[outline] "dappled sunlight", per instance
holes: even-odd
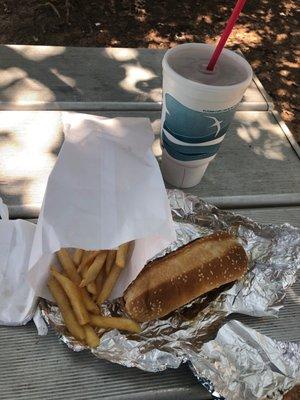
[[[8,145],[3,150],[0,146],[1,150],[6,152],[5,163],[5,168],[1,170],[1,175],[5,173],[5,189],[8,194],[12,194],[15,189],[14,186],[15,181],[20,179],[26,183],[22,188],[22,198],[24,204],[29,204],[35,202],[41,203],[42,201],[46,186],[47,181],[45,178],[45,173],[50,173],[55,163],[56,157],[50,154],[40,154],[33,150],[23,149],[13,153]]]
[[[277,143],[276,142],[275,144],[273,140],[266,140],[262,147],[254,144],[253,149],[254,153],[258,155],[263,156],[267,159],[275,160],[280,161],[284,161],[285,157],[282,152],[281,148],[281,144]]]
[[[10,103],[15,103],[19,105],[32,105],[30,104],[53,102],[57,100],[56,97],[57,92],[64,93],[73,92],[78,98],[78,92],[76,88],[76,80],[63,71],[60,66],[64,64],[64,59],[65,47],[56,48],[53,46],[31,46],[5,45],[1,50],[1,60],[0,65],[2,68],[0,71],[0,100],[6,105]]]
[[[55,100],[55,94],[47,86],[36,80],[26,77],[21,80],[17,80],[10,85],[8,89],[1,90],[1,95],[7,96],[11,102],[20,103],[25,103],[37,101],[49,102]]]
[[[296,62],[291,62],[285,57],[281,57],[279,61],[278,65],[282,67],[287,67],[293,69],[297,69],[299,68],[299,64]]]
[[[162,155],[162,151],[160,141],[160,129],[161,123],[160,119],[156,119],[151,122],[152,129],[155,135],[155,139],[152,145],[152,149],[154,154],[156,157],[160,157]]]
[[[31,8],[19,3],[20,12],[16,13],[12,6],[6,1],[7,16],[3,15],[2,43],[16,43],[37,44],[32,47],[10,45],[2,56],[3,71],[9,71],[5,76],[1,70],[0,77],[4,82],[0,83],[1,102],[6,103],[16,101],[20,104],[34,102],[65,101],[65,99],[75,101],[85,101],[87,92],[93,97],[91,101],[110,99],[109,86],[111,82],[105,76],[100,86],[104,93],[98,89],[97,80],[101,80],[101,62],[105,62],[105,67],[114,77],[114,92],[118,94],[112,101],[140,101],[151,99],[155,101],[161,101],[160,84],[157,69],[152,70],[151,60],[143,63],[136,49],[142,47],[165,49],[186,42],[199,42],[216,43],[224,27],[234,4],[225,0],[214,2],[205,1],[198,4],[190,0],[183,2],[160,1],[122,2],[111,1],[103,2],[93,2],[85,7],[79,2],[61,2],[54,0],[55,8],[48,3],[36,7],[36,0]],[[297,83],[296,74],[298,66],[297,58],[298,32],[297,16],[298,4],[293,0],[277,2],[255,0],[247,3],[226,45],[228,48],[241,50],[254,69],[254,71],[277,106],[281,108],[281,116],[297,132],[297,122],[298,102],[296,97]],[[64,60],[70,58],[76,64],[77,60],[68,46],[91,46],[100,48],[93,54],[101,53],[101,47],[117,46],[126,48],[105,50],[99,64],[99,77],[97,70],[88,68],[92,65],[92,60],[83,58],[82,74],[76,73],[76,66],[70,68]],[[24,90],[36,90],[40,96],[23,94]],[[48,43],[62,46],[39,46]],[[145,69],[149,73],[144,78]],[[93,94],[91,87],[95,88]]]
[[[151,122],[151,125],[154,133],[156,134],[160,134],[160,130],[161,122],[160,118],[156,119]]]
[[[139,58],[138,57],[138,52],[136,49],[126,48],[117,48],[119,49],[113,48],[107,48],[104,53],[107,57],[121,62],[122,61],[127,61],[135,59]]]
[[[154,46],[151,45],[155,45],[155,48],[160,47],[165,47],[165,45],[168,45],[168,47],[172,47],[172,44],[175,45],[176,43],[169,43],[169,39],[160,34],[158,30],[156,29],[150,29],[145,35],[145,41],[150,44],[149,45],[150,48]]]
[[[286,158],[285,152],[286,148],[289,148],[289,143],[287,142],[283,132],[279,128],[278,130],[272,129],[272,131],[269,131],[263,128],[264,126],[268,126],[268,120],[262,114],[259,123],[251,123],[242,120],[240,121],[241,125],[237,127],[237,134],[243,141],[249,145],[249,147],[254,154],[265,157],[266,159],[280,161],[284,161]]]
[[[130,92],[144,94],[147,93],[136,86],[140,82],[150,81],[152,79],[156,78],[156,75],[150,69],[142,67],[140,64],[122,64],[126,74],[124,79],[119,82],[119,86],[123,89]]]
[[[0,101],[6,108],[12,103],[17,104],[20,108],[25,107],[42,108],[47,107],[47,103],[56,103],[83,102],[144,101],[149,99],[153,101],[161,101],[161,78],[158,69],[157,56],[152,57],[133,49],[120,49],[114,48],[89,50],[85,49],[74,49],[66,48],[64,52],[40,61],[29,60],[23,55],[24,45],[17,51],[9,46],[3,46],[0,53],[6,61],[0,63],[1,70],[0,83]]]
[[[45,168],[48,168],[49,162],[52,166],[56,158],[53,154],[46,153],[44,154],[39,153],[39,151],[34,148],[23,148],[19,147],[14,143],[1,145],[0,148],[5,154],[5,164],[1,166],[1,175],[6,176],[10,179],[13,179],[17,177],[26,178],[32,178],[38,173]]]
[[[23,102],[31,102],[43,100],[44,101],[55,101],[55,96],[51,89],[45,84],[36,79],[31,78],[26,71],[27,70],[19,67],[14,66],[4,69],[0,69],[0,88],[1,98],[9,99],[10,102],[22,103]]]
[[[228,44],[234,45],[237,41],[241,43],[242,44],[247,44],[247,46],[255,48],[256,46],[261,44],[262,42],[262,37],[257,31],[253,30],[250,24],[237,24],[234,29],[228,41]]]
[[[281,33],[276,35],[276,40],[275,42],[276,44],[281,43],[288,39],[288,35],[285,33]]]
[[[65,84],[75,89],[67,70],[60,64],[58,70],[51,73],[51,68],[55,67],[55,63],[67,53],[70,46],[99,47],[128,47],[115,53],[109,49],[106,54],[108,66],[117,77],[116,81],[120,82],[133,93],[139,94],[147,90],[152,98],[156,98],[157,92],[153,86],[143,89],[138,83],[134,84],[131,77],[126,81],[120,64],[138,60],[136,48],[144,47],[165,49],[186,42],[199,42],[216,43],[225,26],[234,4],[225,0],[196,2],[191,0],[180,2],[165,0],[159,2],[151,1],[118,2],[114,0],[85,2],[77,1],[61,1],[55,0],[43,3],[33,0],[30,7],[24,2],[19,2],[17,13],[12,2],[6,1],[4,7],[5,12],[1,15],[3,27],[0,37],[3,43],[37,44],[38,46],[28,48],[11,45],[9,49],[19,55],[19,62],[22,56],[29,64],[23,68],[28,74],[32,67],[31,62],[38,62],[42,66],[47,78],[54,76],[58,79],[57,86]],[[296,99],[289,94],[297,91],[296,80],[298,33],[298,3],[294,0],[281,1],[261,0],[247,1],[226,45],[229,48],[241,50],[250,63],[267,91],[282,110],[281,115],[285,121],[291,121],[296,129],[298,105]],[[82,76],[77,79],[75,98],[81,97],[77,94],[84,91],[84,83]],[[42,44],[53,44],[67,47],[40,46]],[[63,86],[60,94],[68,93],[68,88]],[[5,91],[5,101],[9,101],[9,91]],[[40,76],[40,81],[45,84],[46,79]],[[52,64],[46,71],[47,61]],[[13,63],[12,66],[20,67],[20,63]],[[109,60],[119,64],[118,68]],[[137,96],[131,96],[132,100],[136,100]]]
[[[249,144],[256,140],[260,137],[260,131],[256,128],[252,128],[250,124],[242,123],[242,126],[237,128],[237,133],[239,137]]]
[[[3,87],[8,87],[21,80],[27,77],[27,73],[23,69],[16,67],[12,67],[5,69],[0,69],[0,88]]]
[[[149,95],[150,99],[156,102],[161,102],[162,100],[162,89],[160,88],[154,88],[149,91]]]
[[[16,144],[28,150],[32,148],[36,151],[51,152],[57,145],[58,139],[59,141],[58,135],[61,125],[59,112],[17,112],[9,111],[5,112],[1,112],[0,138],[2,132],[11,132],[7,139],[3,141],[10,144]],[[2,140],[0,142],[1,147]]]
[[[8,183],[6,180],[2,180],[0,176],[1,196],[4,202],[9,205],[25,205],[36,206],[34,205],[41,206],[41,200],[38,205],[36,202],[32,200],[28,201],[28,196],[24,196],[24,192],[28,194],[28,187],[31,182],[31,178],[25,179],[18,179],[12,180]],[[26,197],[26,203],[24,202]]]
[[[74,88],[76,87],[76,79],[74,79],[71,77],[61,74],[57,68],[50,68],[51,73],[54,75],[68,86]]]
[[[160,157],[162,155],[162,151],[161,147],[160,140],[159,138],[156,138],[153,143],[152,146],[152,150],[155,156],[156,157]]]
[[[18,197],[22,196],[22,203],[29,204],[33,201],[41,203],[44,193],[48,176],[54,165],[57,157],[56,153],[62,139],[60,129],[60,124],[59,113],[52,112],[48,113],[20,112],[2,112],[1,118],[0,141],[0,152],[6,156],[0,158],[0,173],[1,191],[12,197],[15,191]]]
[[[8,47],[12,49],[27,59],[33,61],[41,61],[45,60],[50,57],[52,57],[63,54],[65,51],[65,47],[51,46],[33,46],[27,47],[29,46],[15,45],[8,45]]]

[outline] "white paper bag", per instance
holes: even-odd
[[[43,203],[36,230],[30,261],[29,279],[37,294],[49,298],[44,285],[48,277],[50,264],[53,259],[53,253],[62,248],[82,248],[87,250],[110,249],[126,242],[135,240],[135,245],[129,264],[121,275],[113,292],[111,298],[121,296],[128,285],[137,275],[148,260],[168,245],[175,237],[169,204],[160,170],[151,148],[154,137],[149,120],[144,118],[107,118],[75,113],[63,113],[63,121],[65,140],[54,168],[49,178]]]
[[[32,318],[36,304],[36,300],[34,292],[29,284],[27,279],[29,258],[35,229],[35,225],[27,221],[21,220],[9,220],[8,209],[3,203],[0,197],[0,296],[0,325],[18,325],[25,324]]]

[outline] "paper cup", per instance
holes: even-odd
[[[243,57],[227,49],[223,49],[213,72],[207,72],[206,67],[215,47],[207,44],[183,44],[167,51],[163,59],[163,106],[161,122],[161,130],[164,149],[162,160],[162,170],[164,178],[173,185],[184,188],[191,187],[199,183],[211,159],[217,152],[221,142],[207,145],[209,142],[223,138],[233,118],[236,109],[252,79],[252,68]],[[170,138],[176,139],[184,144],[176,142]],[[193,166],[185,163],[194,162]],[[200,143],[204,143],[201,150]],[[196,149],[192,148],[194,143]]]
[[[162,128],[178,139],[184,141],[196,142],[212,140],[223,136],[226,132],[234,115],[235,110],[252,78],[252,68],[243,57],[227,49],[223,50],[216,66],[212,73],[207,72],[205,68],[215,47],[207,44],[183,44],[167,51],[163,59],[163,97]]]
[[[174,186],[180,188],[189,188],[199,184],[210,162],[210,161],[214,159],[215,155],[210,157],[198,160],[186,161],[178,160],[174,158],[169,154],[165,148],[162,148],[162,154],[161,169],[165,181]]]

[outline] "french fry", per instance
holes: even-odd
[[[101,251],[97,256],[91,265],[87,270],[85,270],[83,274],[84,278],[80,283],[80,287],[83,287],[94,281],[99,273],[103,267],[106,259],[107,253],[107,251]]]
[[[83,263],[85,263],[86,260],[90,252],[91,251],[84,250],[81,260],[80,264]]]
[[[88,292],[86,288],[80,288],[80,290],[82,297],[83,302],[85,306],[88,311],[94,314],[100,314],[100,310],[99,308],[93,300]]]
[[[85,340],[88,346],[94,348],[98,346],[100,342],[100,338],[97,335],[94,330],[95,329],[90,326],[88,324],[83,327],[85,334]]]
[[[75,314],[80,325],[86,325],[89,321],[89,315],[87,311],[83,302],[82,295],[79,288],[68,278],[58,272],[55,268],[51,267],[51,273],[57,280],[60,284],[64,290],[66,294],[69,299]]]
[[[83,265],[81,264],[77,271],[79,272],[80,268],[81,267],[82,267],[80,273],[80,275],[83,279],[84,275],[89,267],[88,263],[87,265],[86,263],[85,266],[81,266]]]
[[[112,268],[104,283],[102,290],[98,297],[97,302],[98,305],[101,305],[109,296],[120,274],[122,270],[122,268],[120,268],[115,264]]]
[[[88,284],[86,288],[85,288],[89,295],[91,295],[96,296],[97,292],[96,286],[95,282],[90,282],[92,283]],[[82,270],[81,275],[83,278],[84,274],[84,273],[89,267],[87,264]],[[80,289],[82,289],[81,287]]]
[[[76,339],[80,340],[84,340],[85,336],[84,330],[77,321],[74,313],[71,306],[68,298],[65,292],[58,281],[52,276],[48,281],[48,285],[49,289],[59,308],[63,318],[65,324],[71,335],[73,335]]]
[[[57,256],[61,264],[63,269],[71,281],[76,284],[79,284],[81,280],[79,273],[78,273],[71,257],[66,249],[61,249],[57,252]]]
[[[102,268],[95,281],[97,290],[96,301],[101,291],[106,277],[106,273],[105,268]]]
[[[83,258],[78,268],[78,271],[81,275],[82,273],[82,271],[93,262],[96,257],[98,253],[98,251],[86,251],[84,254]]]
[[[141,327],[134,321],[130,319],[118,317],[109,317],[94,315],[90,315],[90,324],[94,326],[106,329],[115,329],[124,330],[130,332],[137,333],[141,332]]]
[[[95,295],[97,294],[97,290],[95,282],[92,282],[87,285],[87,290],[90,294]]]
[[[124,268],[124,267],[126,263],[126,258],[129,246],[129,242],[121,245],[119,247],[117,251],[115,263],[119,268]]]
[[[80,265],[83,255],[84,252],[83,249],[76,249],[73,255],[73,260],[74,264],[78,267]]]
[[[108,275],[115,260],[117,251],[115,250],[109,250],[107,255],[105,267],[106,271],[107,276]]]

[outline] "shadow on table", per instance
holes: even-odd
[[[135,101],[160,100],[161,93],[160,62],[162,56],[160,52],[142,52],[143,58],[136,49],[122,49],[116,50],[98,48],[80,49],[80,50],[68,47],[58,47],[52,46],[27,48],[8,46],[2,46],[0,50],[2,75],[0,82],[0,101],[7,103],[24,103],[31,104],[35,102],[40,102],[44,103],[57,101],[64,102],[97,101]],[[158,63],[153,61],[159,59]]]
[[[0,100],[5,102],[62,101],[69,99],[76,102],[83,100],[92,93],[93,100],[109,98],[112,93],[120,101],[156,100],[160,95],[160,62],[153,61],[156,56],[160,61],[163,53],[149,52],[147,57],[141,57],[137,49],[120,49],[116,52],[111,49],[90,48],[82,50],[82,59],[78,58],[77,49],[65,47],[23,47],[1,46],[0,51],[2,72],[0,82]],[[268,186],[277,193],[288,191],[287,182],[293,183],[293,165],[288,161],[290,146],[280,135],[274,134],[269,115],[260,112],[258,120],[248,119],[244,112],[234,135],[228,136],[225,140],[215,161],[211,163],[202,183],[203,192],[210,196],[228,194],[228,182],[232,185],[232,195],[255,194],[266,193],[268,189],[263,187],[267,180]],[[14,112],[2,112],[0,131],[0,195],[10,204],[41,203],[47,179],[61,146],[63,139],[57,114],[49,112],[39,113]],[[159,113],[148,113],[128,112],[126,116],[151,116],[155,131],[159,129]],[[103,64],[97,70],[93,62],[100,52]],[[155,156],[162,154],[158,139],[155,144]],[[102,115],[121,115],[121,112],[112,113],[98,112]],[[113,77],[113,82],[108,80],[109,75]],[[253,168],[255,164],[255,175]]]
[[[224,141],[215,160],[211,163],[199,187],[193,188],[189,191],[200,196],[218,196],[256,195],[267,193],[287,193],[300,191],[299,182],[297,184],[297,160],[289,144],[281,130],[275,125],[270,114],[266,113],[259,113],[260,118],[256,119],[256,113],[238,112],[231,129]],[[0,141],[0,196],[10,205],[16,205],[41,204],[43,197],[48,177],[57,158],[63,139],[59,112],[44,111],[36,112],[8,112],[1,112]],[[153,127],[158,135],[159,129],[159,112],[126,112],[126,116],[149,116]],[[159,158],[161,151],[157,134],[153,147],[155,155]],[[91,112],[98,115],[111,116],[125,115],[120,112]]]
[[[3,28],[0,37],[3,43],[9,43],[72,46],[130,47],[167,48],[184,42],[208,42],[215,43],[224,27],[233,7],[232,2],[220,0],[214,2],[206,1],[199,2],[196,6],[194,1],[177,2],[173,0],[132,2],[110,0],[103,2],[96,1],[86,2],[82,0],[62,2],[57,1],[41,3],[40,1],[34,0],[30,8],[25,3],[19,6],[18,13],[14,12],[14,6],[6,2],[2,19]],[[297,85],[296,74],[297,70],[298,22],[297,16],[298,8],[295,1],[252,0],[246,4],[227,43],[228,47],[238,47],[246,56],[267,91],[283,110],[282,115],[286,121],[293,123],[295,134],[297,129]],[[88,61],[73,61],[81,67]],[[83,86],[77,81],[79,91]],[[156,83],[149,82],[153,87],[157,87]],[[68,78],[70,71],[64,71]],[[125,77],[118,76],[119,82]],[[147,69],[149,65],[142,65]]]

